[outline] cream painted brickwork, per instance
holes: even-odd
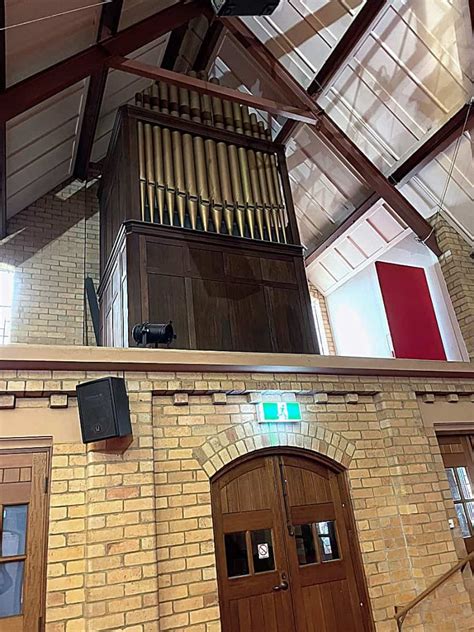
[[[472,362],[474,358],[474,260],[469,256],[474,249],[439,215],[434,224],[439,245],[444,254],[440,259],[440,264],[460,327]]]
[[[0,264],[14,269],[14,299],[12,313],[11,342],[46,344],[95,344],[90,321],[86,318],[87,332],[84,325],[84,276],[92,276],[97,287],[99,272],[99,238],[98,203],[95,185],[86,190],[82,184],[75,181],[59,187],[46,195],[11,219],[8,224],[9,239],[0,246]]]
[[[322,325],[326,338],[330,355],[335,355],[336,353],[335,345],[331,327],[330,323],[328,310],[326,300],[325,298],[312,283],[308,283],[309,290],[311,298],[316,301],[319,305],[321,310],[322,320]]]
[[[474,381],[401,378],[381,378],[282,374],[126,373],[135,442],[123,455],[95,451],[76,442],[54,444],[49,542],[47,632],[94,632],[99,630],[137,632],[218,632],[220,628],[210,497],[210,476],[230,460],[268,445],[290,445],[327,455],[347,468],[370,599],[377,632],[395,632],[394,606],[404,604],[457,561],[455,543],[446,519],[453,508],[433,427],[424,426],[418,398],[424,393],[436,393],[436,401],[453,400],[452,395],[474,408]],[[23,412],[34,417],[38,435],[48,435],[48,427],[41,422],[43,411],[50,405],[50,394],[73,393],[76,382],[99,377],[99,373],[35,372],[0,372],[0,392],[16,396],[16,408],[0,410],[1,417]],[[403,632],[452,632],[473,630],[474,620],[467,587],[469,578],[457,574],[407,617]],[[268,430],[256,422],[255,404],[269,388],[301,402],[304,421]],[[71,408],[55,410],[55,415],[66,414]],[[76,406],[75,398],[68,397],[69,407]]]

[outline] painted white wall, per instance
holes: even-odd
[[[342,355],[364,357],[379,357],[388,358],[392,357],[392,345],[381,293],[373,263],[326,297],[329,316],[335,344],[337,355]]]
[[[337,354],[341,355],[371,357],[393,357],[393,348],[375,264],[372,263],[326,297],[329,316]],[[424,268],[442,340],[448,360],[468,360],[469,358],[438,261],[432,252],[425,246],[415,240],[414,236],[410,235],[378,259],[390,263],[420,267]]]

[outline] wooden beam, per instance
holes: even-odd
[[[3,239],[7,234],[7,193],[6,189],[7,179],[6,146],[6,122],[0,122],[0,239]],[[0,89],[0,93],[4,91],[6,87],[6,44],[5,31],[6,19],[5,0],[0,0]]]
[[[174,70],[176,61],[178,57],[183,41],[185,35],[188,29],[188,22],[173,30],[169,37],[165,52],[162,60],[161,67],[170,70]]]
[[[402,185],[406,183],[430,162],[440,153],[450,146],[460,135],[464,129],[471,130],[474,128],[474,104],[471,102],[466,104],[447,121],[443,126],[427,137],[411,155],[389,175],[389,180],[395,184]]]
[[[118,30],[124,0],[114,0],[110,3],[104,4],[102,8],[100,21],[99,25],[97,41],[100,42],[112,36],[115,36]]]
[[[405,222],[422,241],[439,257],[442,253],[437,244],[436,237],[432,227],[418,212],[414,207],[376,167],[368,157],[359,149],[357,145],[341,131],[325,112],[320,117],[320,124],[318,128],[318,132],[344,161],[357,172],[358,176],[380,197],[384,199],[388,204]]]
[[[358,146],[339,129],[326,113],[320,110],[302,86],[293,79],[290,74],[243,23],[239,23],[240,42],[247,47],[255,63],[261,64],[262,69],[273,76],[278,85],[292,86],[296,98],[309,107],[310,111],[318,118],[317,133],[325,139],[327,143],[359,177],[374,192],[384,199],[426,245],[430,247],[437,256],[441,255],[434,232],[431,226],[418,212],[413,206],[377,168],[363,153]]]
[[[66,59],[49,68],[34,75],[8,88],[0,94],[0,121],[6,121],[29,109],[100,70],[111,57],[119,55],[126,55],[151,42],[180,25],[203,13],[212,15],[207,0],[192,0],[186,4],[175,4],[127,28],[104,41]]]
[[[187,88],[208,95],[243,104],[256,109],[291,118],[310,124],[316,124],[316,118],[311,112],[292,105],[284,105],[275,101],[254,96],[250,94],[208,82],[192,77],[140,62],[122,57],[117,57],[107,61],[108,66],[117,70],[163,82],[180,87]]]
[[[338,71],[352,54],[364,35],[370,28],[381,12],[384,7],[388,4],[388,0],[371,0],[370,2],[366,2],[352,21],[348,28],[325,61],[308,88],[308,94],[316,99],[334,77]],[[279,133],[276,140],[280,143],[286,144],[291,136],[296,133],[297,123],[287,121]]]
[[[193,68],[197,72],[206,70],[210,60],[216,56],[222,39],[224,28],[222,21],[215,19],[210,25],[205,36],[197,55]]]

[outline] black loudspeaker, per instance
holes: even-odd
[[[115,377],[108,377],[80,384],[76,388],[82,437],[84,443],[88,443],[118,437],[123,437],[132,434],[129,407],[129,402],[124,379]]]
[[[273,13],[279,4],[280,0],[210,0],[216,14],[221,17],[230,16],[256,16],[269,15]]]

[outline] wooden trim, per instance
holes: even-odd
[[[203,351],[165,349],[115,348],[49,345],[11,344],[0,347],[0,370],[58,370],[119,371],[128,370],[136,372],[150,371],[216,372],[233,373],[239,372],[276,374],[283,373],[297,373],[317,375],[343,375],[408,377],[416,379],[430,377],[474,380],[474,368],[471,363],[420,360],[358,358],[338,356],[323,356],[307,354],[283,354]]]
[[[0,437],[0,450],[4,452],[29,451],[27,452],[50,451],[53,444],[53,437],[49,436],[40,436],[36,437]]]
[[[217,128],[213,126],[197,122],[131,105],[126,105],[119,108],[123,117],[125,115],[131,118],[164,126],[194,135],[209,137],[215,140],[268,153],[276,153],[284,150],[283,146],[277,144],[268,140],[256,138],[235,132]]]
[[[389,180],[401,186],[417,174],[430,162],[438,155],[453,143],[460,135],[463,129],[470,130],[474,128],[474,110],[473,101],[467,103],[459,110],[443,125],[432,134],[425,138],[419,147],[400,165],[388,176]]]
[[[0,121],[0,240],[7,236],[7,168],[6,145],[6,123]],[[6,11],[5,4],[6,0],[0,0],[0,94],[5,91],[6,85],[6,38],[4,29],[6,24]]]
[[[310,124],[316,124],[316,119],[312,113],[293,105],[285,105],[278,102],[208,82],[186,75],[124,57],[118,56],[107,60],[107,67],[158,81],[162,81],[175,86],[190,89],[202,94],[243,104],[255,109],[265,111]]]
[[[129,54],[148,43],[152,42],[179,25],[188,22],[193,18],[203,14],[211,16],[211,10],[206,0],[192,0],[186,4],[177,3],[123,30],[99,44],[97,44],[23,80],[0,93],[0,121],[6,121],[29,109],[100,70],[111,57]]]

